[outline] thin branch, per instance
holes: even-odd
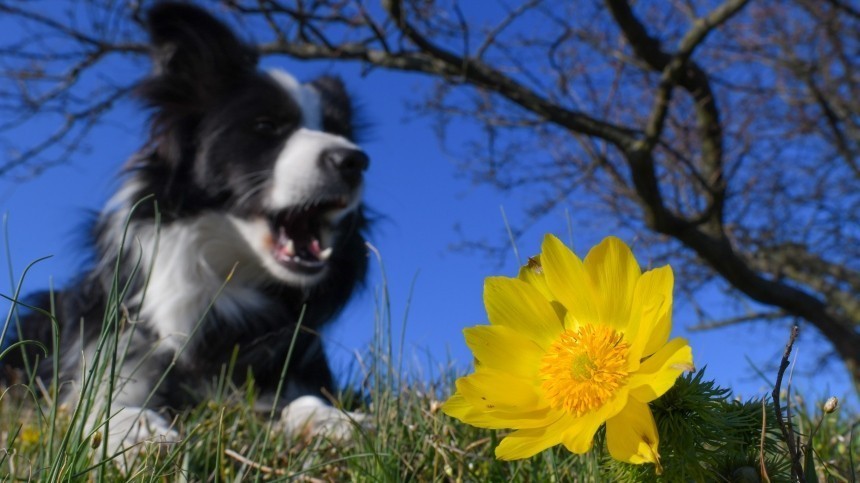
[[[118,89],[109,96],[101,101],[88,107],[81,111],[67,114],[64,123],[48,137],[24,152],[0,165],[0,177],[5,176],[36,158],[47,150],[59,144],[78,126],[80,122],[84,122],[81,134],[67,147],[63,151],[58,161],[48,162],[48,166],[55,165],[75,150],[72,148],[76,146],[82,141],[84,136],[95,124],[101,114],[108,110],[120,99],[125,96],[132,90],[133,86]]]
[[[49,17],[28,10],[17,8],[5,3],[0,3],[0,13],[4,13],[32,21],[56,31],[73,40],[90,45],[94,47],[103,47],[105,43],[100,40],[85,34],[78,30],[76,30]]]
[[[795,443],[792,423],[790,420],[790,412],[787,421],[783,416],[781,405],[781,387],[783,378],[786,370],[789,366],[789,359],[795,341],[799,332],[798,326],[793,326],[781,360],[774,388],[772,394],[776,419],[788,447],[791,463],[791,467],[792,477],[801,483],[805,483],[804,473],[801,464],[801,454]],[[787,395],[787,402],[790,407],[790,391]],[[787,411],[791,411],[787,407]]]
[[[284,476],[288,475],[288,472],[279,468],[275,468],[256,462],[233,450],[225,447],[224,454],[230,458],[242,464],[246,465],[259,471],[262,473],[271,475]]]
[[[723,319],[711,322],[703,322],[688,328],[692,331],[703,331],[733,326],[756,321],[772,321],[782,319],[789,315],[782,311],[768,311],[749,314]]]
[[[423,52],[397,52],[391,53],[370,48],[363,44],[355,43],[346,43],[330,48],[311,43],[294,42],[286,43],[274,42],[261,45],[258,50],[264,54],[282,54],[304,59],[317,59],[322,58],[348,60],[362,60],[384,68],[403,71],[421,72],[448,78],[461,78],[478,87],[498,93],[511,101],[551,122],[571,130],[606,140],[616,145],[630,145],[635,139],[636,132],[632,129],[605,122],[591,117],[581,112],[566,109],[546,99],[507,76],[475,60],[465,61],[455,56],[447,55],[440,57]]]
[[[500,34],[517,20],[522,17],[525,13],[541,4],[545,0],[530,0],[522,4],[509,13],[508,15],[486,34],[484,40],[473,55],[477,59],[483,59],[486,52],[495,42]]]

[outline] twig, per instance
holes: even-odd
[[[752,322],[765,321],[772,321],[787,317],[786,312],[779,310],[765,311],[752,313],[729,318],[726,319],[700,323],[689,328],[692,331],[702,331],[715,329]]]
[[[239,462],[247,465],[266,474],[274,474],[280,476],[286,476],[287,472],[282,469],[273,468],[251,460],[242,455],[228,448],[223,451],[225,455]]]
[[[790,337],[781,360],[774,389],[772,393],[776,418],[784,439],[787,444],[791,461],[791,471],[793,479],[801,483],[805,483],[801,462],[801,457],[793,436],[793,428],[789,416],[788,420],[783,420],[782,410],[780,404],[780,391],[784,374],[789,365],[789,359],[793,345],[799,332],[798,326],[793,326],[791,332]],[[790,394],[787,394],[787,401],[790,407]]]
[[[251,460],[235,451],[228,448],[223,451],[225,455],[241,463],[249,466],[263,473],[272,474],[279,476],[289,476],[292,474],[285,470],[264,465]],[[325,480],[305,475],[297,475],[292,477],[291,481],[305,482],[310,483],[325,483]]]
[[[490,439],[492,438],[486,437],[477,440],[471,443],[464,448],[464,452],[468,452],[477,447],[488,443],[492,440]]]

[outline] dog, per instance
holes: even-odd
[[[90,370],[112,337],[118,354],[113,393],[107,381],[89,382],[99,386],[96,401],[112,400],[95,408],[89,426],[94,431],[109,420],[109,443],[114,449],[157,438],[176,441],[180,436],[161,410],[187,408],[204,400],[226,366],[232,367],[233,382],[241,386],[252,373],[260,408],[284,407],[280,424],[286,432],[305,430],[345,438],[364,416],[337,410],[325,398],[336,391],[318,331],[335,317],[365,279],[368,261],[365,234],[368,224],[362,197],[369,157],[356,143],[355,107],[340,78],[326,76],[302,84],[284,70],[259,71],[257,52],[207,11],[193,5],[166,2],[155,5],[145,17],[155,69],[135,90],[150,115],[147,142],[125,165],[117,191],[93,221],[91,231],[94,260],[91,267],[64,290],[35,297],[31,304],[45,309],[52,306],[60,327],[59,376],[66,402],[78,398]],[[19,321],[20,337],[43,341],[50,348],[51,321],[34,311]],[[27,351],[12,351],[2,363],[13,367]]]

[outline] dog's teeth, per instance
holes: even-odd
[[[295,248],[295,244],[293,240],[292,239],[288,239],[285,246],[285,251],[287,255],[291,257],[296,255]]]
[[[332,253],[332,249],[333,248],[329,247],[320,252],[319,255],[319,259],[323,261],[329,259]]]

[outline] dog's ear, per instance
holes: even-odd
[[[321,105],[323,130],[343,136],[354,141],[356,134],[355,123],[355,107],[342,80],[338,77],[332,76],[322,76],[310,82],[311,86],[319,93]]]
[[[255,50],[236,37],[229,27],[202,9],[189,4],[167,2],[158,4],[148,11],[147,27],[153,50],[154,73],[149,91],[145,88],[143,94],[145,98],[154,104],[161,104],[159,97],[166,94],[168,103],[173,96],[186,96],[197,102],[204,102],[227,92],[233,84],[244,76],[255,71],[258,59]]]
[[[146,22],[152,48],[154,72],[137,87],[135,95],[154,111],[150,120],[150,143],[155,149],[157,160],[177,164],[190,157],[196,129],[202,114],[208,107],[229,95],[237,85],[256,73],[257,57],[255,50],[236,37],[229,27],[201,8],[177,2],[162,2],[149,9]]]

